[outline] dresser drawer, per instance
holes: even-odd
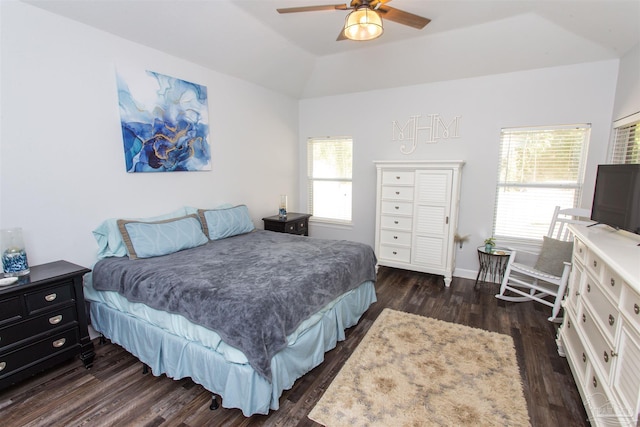
[[[599,329],[594,319],[588,304],[583,304],[582,315],[580,321],[580,327],[586,337],[589,344],[588,347],[592,349],[595,360],[591,360],[592,363],[597,364],[606,375],[605,381],[608,381],[613,361],[613,358],[611,354],[613,349],[612,346]]]
[[[584,264],[586,259],[587,249],[586,245],[580,239],[576,238],[574,238],[574,250],[573,254],[575,259],[583,264]]]
[[[382,198],[385,199],[404,201],[412,201],[414,191],[413,187],[384,186],[382,188]]]
[[[381,227],[383,228],[390,229],[407,231],[411,231],[412,227],[412,219],[407,217],[399,217],[385,215],[381,217]]]
[[[607,264],[604,268],[603,286],[613,297],[614,302],[617,304],[619,300],[623,285],[623,282],[619,275],[612,270]]]
[[[12,351],[5,352],[0,354],[0,380],[24,368],[28,367],[34,363],[39,362],[75,347],[79,345],[79,333],[78,328],[73,328],[46,338]]]
[[[578,305],[582,294],[584,293],[584,283],[586,279],[586,274],[583,269],[585,268],[579,263],[574,263],[569,280],[569,284],[566,299],[568,308],[573,311],[574,314],[577,314]]]
[[[634,291],[625,283],[622,291],[620,307],[621,307],[622,311],[634,326],[635,326],[636,330],[640,330],[640,295]]]
[[[578,329],[581,325],[574,323],[573,318],[567,320],[566,324],[563,328],[562,338],[564,348],[568,355],[570,360],[574,361],[574,367],[577,371],[575,374],[580,383],[584,383],[588,365],[589,365],[589,359],[578,334]]]
[[[73,301],[74,297],[73,282],[67,282],[57,286],[37,291],[26,295],[27,310],[29,315],[41,310],[44,309]]]
[[[414,185],[414,175],[415,175],[413,171],[382,171],[382,185]]]
[[[411,252],[409,248],[404,248],[382,245],[380,247],[380,258],[393,261],[405,263],[409,263],[411,258]]]
[[[21,300],[19,296],[15,296],[2,301],[0,301],[0,325],[13,321],[19,320],[22,316],[22,307]]]
[[[598,281],[602,281],[603,273],[605,265],[603,261],[594,253],[592,251],[588,251],[586,261],[586,267],[593,275]]]
[[[394,231],[388,230],[381,230],[380,235],[382,244],[386,244],[406,246],[411,246],[411,233],[407,232]]]
[[[401,202],[383,201],[382,204],[381,214],[404,215],[411,216],[413,213],[413,203],[407,202]]]
[[[76,310],[74,306],[70,306],[59,310],[54,310],[49,313],[35,317],[29,319],[0,329],[0,351],[4,348],[21,341],[55,329],[63,327],[77,321]]]
[[[619,320],[619,312],[616,306],[611,302],[603,289],[594,280],[591,274],[587,274],[587,280],[583,294],[585,301],[588,301],[593,310],[593,316],[607,336],[612,343],[615,337],[615,333]]]

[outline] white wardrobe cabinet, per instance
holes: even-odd
[[[461,174],[464,161],[376,161],[377,177],[377,193],[375,251],[380,265],[442,275],[446,286],[450,285],[455,267],[455,251],[454,238],[457,227]]]

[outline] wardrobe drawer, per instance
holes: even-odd
[[[77,320],[75,306],[70,306],[59,310],[55,310],[45,315],[34,317],[22,322],[17,323],[7,327],[0,329],[0,349],[29,338],[61,327],[69,324]]]
[[[404,201],[413,201],[414,188],[412,187],[386,186],[382,186],[382,199],[388,199]]]
[[[413,203],[407,202],[402,202],[382,201],[382,207],[381,214],[404,215],[411,216],[413,213]]]
[[[415,175],[413,171],[382,171],[382,185],[414,185],[414,175]]]
[[[34,312],[61,304],[74,301],[74,295],[73,284],[71,281],[55,287],[48,288],[26,295],[26,301],[28,314],[33,314]]]
[[[381,218],[381,227],[383,228],[390,229],[407,231],[411,231],[412,227],[412,219],[407,217],[403,217],[389,216],[383,215]]]
[[[610,341],[613,342],[616,330],[619,320],[619,312],[616,306],[612,303],[604,290],[594,280],[590,274],[587,274],[587,281],[583,292],[584,300],[588,302],[593,310],[593,315],[596,321],[598,321],[601,328],[605,333]]]
[[[380,235],[382,244],[398,245],[405,246],[411,246],[411,233],[407,232],[394,231],[390,230],[381,230]]]
[[[410,248],[405,248],[382,245],[380,247],[380,257],[383,259],[399,262],[405,263],[409,263],[411,259],[411,253]]]

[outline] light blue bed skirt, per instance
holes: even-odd
[[[305,323],[289,337],[289,346],[274,356],[271,361],[273,379],[271,383],[257,373],[249,364],[230,361],[223,351],[213,349],[196,340],[189,339],[154,324],[142,318],[136,317],[103,301],[91,299],[90,310],[92,327],[115,343],[120,345],[150,367],[154,375],[166,374],[169,378],[178,379],[188,377],[208,390],[222,396],[222,406],[226,408],[240,408],[245,416],[256,414],[268,414],[270,409],[275,410],[279,409],[279,399],[284,390],[290,389],[297,379],[324,361],[324,353],[334,348],[337,342],[345,339],[344,331],[358,322],[361,316],[376,299],[374,283],[369,281],[333,301],[317,314],[313,321]],[[90,288],[88,293],[97,292]]]

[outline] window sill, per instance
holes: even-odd
[[[353,224],[352,222],[333,220],[321,218],[310,217],[309,224],[315,226],[327,227],[339,229],[352,229]]]

